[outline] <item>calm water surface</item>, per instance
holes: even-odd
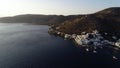
[[[65,40],[62,38],[51,35],[49,35],[47,31],[48,31],[49,26],[41,25],[36,25],[18,24],[6,24],[0,23],[0,68],[68,68],[93,67],[100,67],[104,68],[111,67],[115,67],[113,68],[120,66],[120,61],[119,56],[120,58],[120,52],[119,50],[117,51],[113,49],[107,48],[97,49],[97,53],[93,53],[93,52],[91,49],[88,53],[85,48],[78,47],[76,44],[75,46],[73,42],[69,40]],[[113,59],[114,54],[117,58],[118,59]]]

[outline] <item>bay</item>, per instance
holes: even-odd
[[[12,24],[4,23],[0,23],[0,68],[71,68],[90,67],[114,67],[114,68],[119,66],[120,62],[118,61],[120,61],[119,56],[120,58],[120,52],[109,48],[97,49],[97,53],[93,53],[93,50],[87,51],[86,52],[86,48],[80,47],[76,45],[70,40],[64,40],[63,38],[56,36],[48,34],[48,32],[49,26],[43,25],[32,25],[23,23],[19,24],[11,23]],[[116,60],[114,59],[113,58],[114,54],[117,58]]]

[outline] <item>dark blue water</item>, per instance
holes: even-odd
[[[120,51],[111,48],[107,48],[97,49],[97,53],[93,53],[93,52],[91,49],[88,53],[83,47],[80,47],[76,45],[70,40],[64,40],[63,38],[54,36],[55,35],[49,35],[48,32],[48,28],[50,27],[43,25],[36,25],[18,24],[2,24],[1,22],[0,27],[0,68],[72,68],[95,67],[100,67],[104,68],[111,67],[115,68],[119,66],[120,66],[120,58],[119,60],[120,55]],[[112,58],[114,55],[118,58],[116,60]]]

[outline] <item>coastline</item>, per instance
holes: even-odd
[[[115,40],[117,41],[111,41],[106,39],[100,34],[98,30],[95,30],[91,33],[82,32],[81,35],[73,34],[72,35],[61,32],[58,31],[52,28],[49,28],[49,29],[48,33],[51,34],[59,36],[64,38],[65,39],[72,39],[70,40],[75,41],[73,42],[79,46],[88,47],[90,46],[88,45],[93,45],[91,46],[95,47],[93,46],[98,47],[111,46],[109,47],[113,46],[111,47],[116,47],[120,49],[120,39],[116,39],[115,35],[114,37],[111,37]],[[105,33],[106,35],[108,34],[106,33]]]

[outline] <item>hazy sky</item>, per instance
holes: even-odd
[[[104,9],[110,7],[120,7],[120,0],[0,0],[0,17],[3,16],[10,16],[22,14],[53,14],[62,15],[60,14],[64,15],[79,14],[84,14],[93,13],[102,9]]]

